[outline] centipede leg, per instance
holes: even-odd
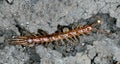
[[[81,27],[79,23],[76,28],[79,29],[83,28]]]
[[[58,41],[55,41],[56,46],[54,47],[57,48],[58,48]]]
[[[31,36],[37,37],[37,34],[33,33],[27,33],[25,36],[28,37],[33,37]],[[22,38],[21,35],[20,38]],[[23,37],[24,37],[24,36],[23,36]]]
[[[73,41],[69,40],[71,39],[66,38],[67,41],[71,43],[73,43]]]
[[[48,42],[45,42],[43,43],[46,48],[48,46]]]
[[[35,33],[31,33],[31,35],[37,37],[37,35]]]
[[[49,34],[45,31],[40,29],[37,30],[39,31],[37,31],[39,36],[44,36]]]
[[[62,45],[65,45],[65,41],[64,43],[63,39],[60,40]]]
[[[69,38],[72,42],[73,43],[77,43],[78,41],[77,37],[75,36],[70,38]]]
[[[74,40],[74,42],[78,42],[78,40],[76,36],[73,36]]]

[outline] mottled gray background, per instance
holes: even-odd
[[[20,33],[15,25],[16,25],[16,22],[22,26],[29,31],[33,33],[37,33],[37,29],[42,29],[48,32],[49,34],[54,32],[54,31],[58,29],[56,28],[58,24],[63,25],[68,25],[71,23],[76,22],[80,19],[82,18],[86,19],[98,13],[106,13],[110,15],[112,17],[116,18],[117,22],[116,21],[116,26],[120,28],[120,0],[0,0],[0,64],[108,64],[120,61],[120,34],[119,36],[120,33],[116,34],[116,39],[112,39],[105,37],[99,41],[97,40],[93,42],[93,46],[89,45],[87,46],[87,50],[84,52],[80,52],[78,53],[74,56],[62,57],[62,54],[55,50],[49,49],[51,48],[46,48],[40,45],[38,46],[36,46],[35,50],[29,50],[28,48],[26,53],[24,47],[22,47],[18,45],[10,45],[4,42],[6,41],[7,36],[11,36],[14,35],[10,33],[15,33],[18,35],[20,35]]]

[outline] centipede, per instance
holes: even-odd
[[[82,25],[84,26],[79,25],[75,28],[70,30],[64,27],[65,28],[61,30],[63,31],[55,31],[55,33],[49,34],[47,32],[40,29],[38,30],[38,34],[27,35],[23,36],[16,36],[8,40],[10,40],[10,43],[18,45],[22,45],[27,46],[32,45],[47,44],[48,44],[54,41],[55,42],[57,43],[58,40],[61,41],[62,44],[65,44],[64,40],[65,40],[71,43],[75,43],[77,41],[77,37],[80,37],[80,35],[87,34],[91,33],[93,30],[96,30],[96,26],[101,24],[102,20],[101,22],[101,19],[99,19],[94,22],[95,23],[90,24]]]

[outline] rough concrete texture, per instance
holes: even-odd
[[[0,0],[0,64],[117,64],[120,60],[120,0]],[[61,48],[53,50],[53,49],[49,47],[45,47],[41,45],[31,48],[27,47],[23,47],[19,45],[11,45],[7,42],[5,41],[15,35],[20,35],[22,34],[21,27],[26,29],[27,30],[32,33],[37,33],[37,29],[41,29],[49,33],[49,34],[54,33],[57,29],[58,24],[70,26],[71,23],[80,21],[81,18],[86,19],[81,22],[81,26],[86,20],[92,22],[93,19],[89,19],[93,16],[97,14],[100,16],[103,21],[103,23],[100,27],[100,29],[103,29],[110,33],[111,30],[112,34],[111,35],[107,35],[99,33],[93,33],[89,35],[81,36],[80,41],[80,43],[85,43],[85,46],[83,47],[76,46],[74,50],[78,50],[74,53],[72,52],[68,53],[64,52],[66,51],[60,51],[65,47]]]
[[[29,56],[25,53],[24,53],[20,50],[19,50],[16,48],[12,46],[6,46],[4,49],[0,50],[0,63],[3,64],[24,64],[29,58]]]

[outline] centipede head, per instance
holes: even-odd
[[[101,31],[100,27],[102,23],[102,21],[98,19],[98,20],[90,25],[92,28],[92,32],[98,32],[100,29]]]

